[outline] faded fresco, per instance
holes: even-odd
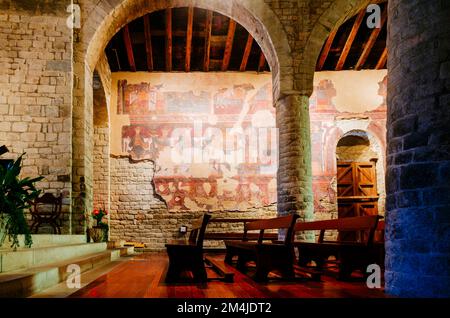
[[[266,206],[276,202],[277,136],[275,125],[275,110],[272,105],[271,74],[207,73],[133,73],[114,73],[113,78],[113,91],[112,104],[115,111],[111,113],[111,149],[113,155],[129,156],[136,161],[150,159],[156,163],[156,172],[153,180],[156,192],[165,200],[170,211],[196,211],[211,210],[244,211],[251,208]],[[386,126],[386,71],[362,71],[322,72],[316,73],[313,93],[310,100],[313,182],[316,218],[328,218],[331,213],[337,213],[335,181],[336,177],[336,145],[344,134],[354,129],[367,131],[379,154],[377,169],[379,173],[378,187],[381,198],[380,213],[384,208],[384,157]]]
[[[157,169],[153,180],[156,192],[166,201],[169,211],[190,210],[242,210],[270,205],[276,201],[277,137],[275,126],[275,110],[272,105],[271,75],[256,75],[222,74],[219,81],[213,76],[196,74],[165,74],[155,78],[151,74],[135,78],[118,76],[114,84],[117,89],[117,108],[112,120],[116,135],[120,129],[120,149],[113,146],[115,154],[128,155],[134,160],[150,159],[156,163]],[[176,85],[178,79],[183,79],[183,84]]]
[[[376,165],[378,190],[380,196],[379,203],[379,212],[384,214],[385,188],[384,182],[386,137],[386,107],[387,85],[387,73],[385,69],[378,71],[361,71],[319,72],[315,74],[314,85],[314,91],[310,99],[310,107],[312,150],[313,186],[316,218],[329,218],[330,214],[337,213],[336,176],[336,147],[339,140],[343,135],[351,131],[358,130],[367,132],[371,141],[371,147],[378,155],[378,160]]]

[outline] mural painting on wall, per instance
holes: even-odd
[[[315,212],[318,217],[328,218],[330,213],[337,213],[336,174],[336,145],[343,134],[353,129],[360,129],[368,132],[374,136],[380,144],[381,149],[385,149],[387,77],[386,73],[377,71],[371,73],[355,72],[351,71],[338,77],[335,75],[342,72],[324,72],[316,73],[313,93],[310,99],[310,107],[312,151],[313,184]],[[368,75],[374,78],[369,78],[370,92],[359,92],[360,86],[368,83],[360,84],[355,76]],[[379,159],[383,165],[384,158],[381,152]],[[355,95],[361,95],[359,99]]]
[[[153,159],[158,169],[155,174],[154,181],[156,192],[164,198],[170,211],[187,210],[243,210],[255,207],[267,206],[276,201],[277,137],[275,126],[275,110],[272,105],[270,76],[263,85],[257,88],[247,83],[218,88],[214,91],[169,91],[160,83],[147,83],[131,84],[124,80],[119,80],[117,88],[117,115],[127,115],[130,123],[122,126],[121,139],[121,152],[130,155],[133,160]]]

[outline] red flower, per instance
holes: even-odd
[[[94,210],[93,213],[94,215],[98,215],[99,214],[99,210]]]

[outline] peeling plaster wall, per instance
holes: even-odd
[[[217,151],[220,147],[196,147],[196,137],[202,137],[203,146],[213,144],[205,132],[207,127],[218,128],[239,126],[244,128],[252,125],[259,128],[273,127],[275,119],[269,116],[275,111],[272,107],[270,75],[222,73],[218,74],[114,73],[111,89],[111,215],[112,238],[142,241],[156,249],[163,248],[166,241],[178,237],[178,228],[182,225],[190,225],[190,220],[209,210],[217,217],[272,217],[276,215],[276,170],[251,170],[254,165],[240,164],[232,166],[212,160],[207,162],[195,162],[196,151]],[[373,151],[377,153],[378,188],[380,193],[380,213],[384,212],[384,156],[386,108],[385,97],[386,71],[363,71],[359,72],[322,72],[316,74],[315,90],[310,100],[311,122],[311,131],[313,139],[313,182],[315,193],[315,219],[337,218],[335,175],[336,177],[336,146],[339,139],[348,131],[360,129],[368,132]],[[171,150],[175,147],[173,135],[174,128],[188,128],[191,143],[186,149],[192,161],[183,164],[174,162]],[[214,224],[208,230],[230,231]],[[202,127],[195,132],[195,122],[202,122]],[[231,182],[232,187],[221,189],[227,182]],[[270,189],[272,183],[273,189],[265,194],[261,189]],[[253,177],[245,179],[246,175]]]
[[[189,226],[192,220],[207,211],[220,218],[267,218],[277,216],[276,195],[276,148],[275,110],[272,105],[271,74],[207,73],[171,74],[165,73],[114,73],[112,77],[111,114],[111,213],[110,217],[111,239],[122,239],[147,243],[150,248],[157,250],[162,249],[167,241],[179,238],[179,227],[183,225]],[[238,231],[243,229],[227,224],[211,224],[208,231]],[[206,242],[210,246],[219,246],[220,242]],[[246,131],[255,133],[243,136],[238,133]],[[179,149],[179,158],[172,152]],[[231,139],[233,129],[237,134]],[[267,147],[262,146],[264,141]]]
[[[277,133],[275,126],[275,110],[272,105],[271,80],[270,74],[206,73],[175,74],[159,73],[113,73],[111,149],[112,155],[129,156],[134,160],[151,160],[155,162],[156,171],[154,180],[156,191],[165,200],[170,211],[241,211],[268,206],[276,201]]]
[[[150,160],[133,161],[126,157],[111,156],[110,160],[111,166],[111,202],[110,225],[110,239],[144,242],[152,250],[164,250],[164,244],[171,240],[185,237],[178,232],[181,225],[190,226],[191,222],[202,215],[204,211],[169,211],[165,202],[154,190],[155,163]],[[244,211],[211,211],[214,218],[267,218],[276,216],[276,205],[273,204],[262,208],[255,208]],[[211,224],[207,230],[212,232],[236,231],[243,231],[239,226],[232,227],[227,224]],[[205,242],[205,246],[222,246],[219,241]]]
[[[384,174],[386,163],[385,153],[386,145],[386,104],[387,70],[366,70],[360,71],[316,72],[314,80],[314,91],[310,99],[311,137],[312,141],[312,160],[315,219],[322,219],[337,218],[336,172],[336,147],[339,140],[344,134],[354,130],[362,130],[368,134],[371,148],[378,160],[376,165],[377,175],[377,187],[379,194],[379,213],[384,215],[385,197],[385,185]]]

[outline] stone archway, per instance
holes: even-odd
[[[306,42],[303,52],[303,57],[299,66],[299,70],[295,72],[302,75],[296,84],[303,89],[306,94],[310,94],[312,91],[312,86],[315,69],[317,61],[323,46],[328,36],[332,30],[338,27],[355,14],[370,3],[375,1],[365,0],[335,0],[328,8],[318,19],[315,23]]]
[[[280,91],[290,91],[293,87],[293,71],[290,47],[282,25],[276,16],[268,6],[251,0],[239,1],[218,2],[213,0],[203,0],[199,1],[187,0],[147,1],[143,0],[133,1],[128,0],[122,1],[116,0],[116,7],[109,1],[102,0],[96,6],[88,17],[82,29],[82,41],[79,46],[83,51],[87,68],[93,71],[101,54],[112,36],[126,24],[139,17],[151,12],[169,8],[193,6],[218,12],[231,18],[246,28],[263,50],[273,75],[274,89],[274,96],[278,97]]]
[[[342,23],[370,1],[364,0],[339,0],[333,2],[313,24],[306,40],[302,39],[302,33],[297,39],[298,43],[293,44],[300,52],[295,52],[294,87],[293,91],[284,91],[282,96],[277,101],[277,125],[279,129],[279,160],[278,183],[278,214],[299,213],[303,220],[313,219],[314,213],[314,197],[312,189],[312,169],[310,125],[309,112],[309,98],[313,91],[313,83],[315,68],[322,46],[331,30]]]
[[[80,40],[74,44],[74,73],[73,120],[73,164],[72,168],[73,192],[76,197],[80,190],[80,180],[84,179],[86,191],[86,210],[92,209],[93,199],[93,168],[94,164],[92,155],[94,151],[93,130],[93,109],[92,76],[94,69],[99,69],[99,64],[104,58],[102,53],[111,37],[126,24],[138,17],[151,12],[168,8],[193,6],[218,12],[232,18],[245,27],[262,48],[272,71],[273,81],[273,93],[276,101],[281,91],[291,91],[293,87],[293,70],[289,44],[281,24],[269,7],[264,4],[256,5],[254,1],[232,1],[219,3],[212,0],[195,1],[187,0],[148,1],[140,0],[134,1],[128,0],[118,1],[101,1],[94,6],[81,8],[86,17],[82,22],[82,29],[75,31],[75,37]],[[104,70],[99,73],[105,88],[107,87],[103,74],[109,72]]]

